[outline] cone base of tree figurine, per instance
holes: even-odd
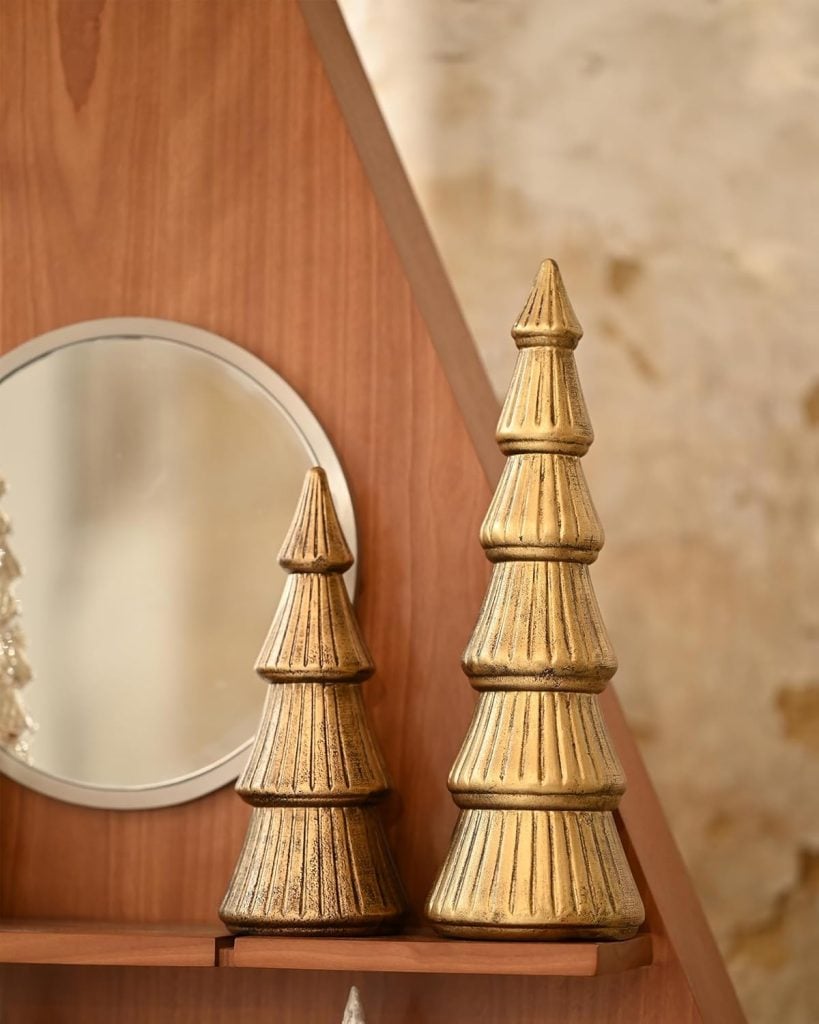
[[[246,839],[219,914],[231,932],[246,934],[297,935],[369,935],[395,931],[403,914],[404,897],[377,812],[368,807],[254,807]]]
[[[450,936],[492,939],[625,939],[634,936],[644,917],[643,907],[610,812],[468,809],[461,812],[449,852],[427,904],[427,915],[437,932]]]

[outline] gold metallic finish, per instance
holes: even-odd
[[[509,458],[481,530],[481,542],[494,566],[488,590],[462,664],[480,696],[472,721],[448,781],[454,802],[462,808],[450,848],[427,903],[427,915],[439,933],[456,937],[512,939],[618,939],[633,936],[645,916],[612,816],[626,785],[623,772],[608,737],[596,697],[616,670],[616,660],[599,611],[588,568],[602,546],[604,537],[578,460],[593,438],[571,351],[582,334],[554,261],[546,260],[512,333],[521,350],[498,428],[498,442]]]
[[[507,683],[497,684],[501,688],[521,688],[515,677],[526,677],[525,689],[566,689],[600,691],[617,669],[616,658],[601,616],[587,566],[574,561],[516,561],[496,562],[478,621],[463,657],[463,666],[476,688],[498,688],[495,683],[487,684],[482,677],[506,677]]]
[[[449,787],[458,806],[545,808],[615,809],[625,788],[625,776],[607,735],[597,700],[590,693],[516,692],[487,691],[481,694],[467,735],[449,778]]]
[[[244,847],[220,915],[231,930],[251,934],[310,935],[364,935],[386,930],[398,917],[403,897],[383,830],[374,810],[369,807],[281,807],[254,807]]]
[[[555,262],[547,259],[541,266],[523,310],[512,328],[512,336],[519,348],[530,346],[554,346],[574,349],[584,332],[575,314]]]
[[[518,452],[552,452],[580,456],[586,452],[593,440],[593,431],[579,380],[574,354],[571,350],[550,347],[530,347],[519,350],[512,379],[499,420],[496,436],[500,448],[506,455]]]
[[[325,684],[320,681],[269,686],[257,742],[236,787],[243,799],[258,806],[281,804],[297,799],[304,803],[357,803],[368,802],[384,795],[388,788],[386,770],[368,723],[360,686],[354,683]],[[302,742],[306,735],[312,742]]]
[[[372,661],[362,638],[340,573],[352,560],[338,522],[324,471],[315,467],[308,472],[298,507],[279,560],[292,570],[256,669],[270,684],[258,736],[236,790],[253,808],[246,838],[219,913],[233,932],[290,935],[363,935],[394,930],[405,908],[404,895],[374,802],[388,791],[386,770],[366,716],[359,681],[373,672]]]
[[[509,457],[481,530],[480,539],[489,559],[495,561],[514,559],[530,560],[546,558],[585,562],[593,562],[603,545],[604,534],[591,499],[579,459],[565,455],[537,453],[533,454],[516,454]]]
[[[374,670],[371,656],[360,633],[343,578],[339,573],[299,571],[288,577],[277,612],[256,664],[256,671],[269,681],[286,682],[319,678],[324,682],[361,680],[371,675]]]
[[[328,490],[322,483],[319,474],[308,474],[293,521],[278,556],[279,564],[288,571],[309,573],[342,572],[353,566],[353,556],[347,544]]]
[[[467,809],[460,813],[447,862],[452,865],[438,881],[426,909],[438,932],[455,937],[511,939],[617,939],[631,937],[643,918],[643,909],[610,812]]]

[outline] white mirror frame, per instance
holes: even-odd
[[[306,403],[275,371],[245,349],[211,332],[182,323],[155,318],[125,317],[89,320],[47,332],[19,346],[0,358],[0,384],[21,369],[59,349],[75,344],[115,338],[149,338],[179,344],[205,352],[244,374],[265,391],[301,438],[313,464],[323,467],[326,472],[340,521],[354,557],[358,551],[355,519],[351,495],[339,460],[324,430]],[[166,807],[186,802],[205,795],[235,780],[243,768],[253,740],[253,736],[225,757],[194,772],[156,784],[125,787],[108,787],[68,781],[29,765],[0,748],[0,772],[34,791],[59,800],[90,807],[122,810]],[[355,593],[356,565],[344,575],[351,598]],[[256,652],[250,651],[247,658],[250,665]]]

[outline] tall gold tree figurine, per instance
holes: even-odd
[[[481,542],[494,566],[490,584],[462,665],[480,695],[469,730],[449,778],[449,787],[461,811],[450,848],[426,907],[435,929],[451,936],[510,939],[627,938],[643,922],[644,910],[611,815],[625,789],[625,779],[606,732],[596,697],[616,670],[616,660],[600,615],[587,568],[602,546],[603,536],[579,462],[594,438],[578,380],[573,351],[582,334],[554,261],[543,262],[527,302],[512,332],[520,353],[496,433],[508,460],[481,530]]]
[[[10,521],[4,512],[0,511],[0,745],[22,759],[27,760],[29,756],[29,737],[36,727],[26,707],[22,689],[31,679],[31,672],[25,652],[25,641],[18,620],[20,612],[19,603],[13,593],[14,585],[22,573],[18,562],[11,549],[8,539],[11,529]],[[5,483],[0,478],[0,499],[5,493]]]
[[[261,723],[250,758],[236,789],[253,808],[244,845],[219,914],[232,932],[305,935],[360,935],[393,930],[404,909],[404,895],[374,802],[385,795],[389,786],[385,768],[365,714],[360,683],[374,672],[373,662],[361,635],[342,575],[354,561],[339,524],[324,471],[316,467],[308,471],[296,514],[279,555],[279,562],[290,573],[276,614],[255,669],[270,684]]]

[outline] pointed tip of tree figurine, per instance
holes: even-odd
[[[581,337],[583,332],[567,294],[558,265],[553,259],[547,259],[542,262],[527,301],[512,330],[512,335],[519,347],[546,345],[574,348]]]
[[[325,471],[319,467],[312,467],[307,472],[296,512],[278,557],[280,565],[291,572],[315,573],[338,572],[346,571],[353,563],[354,559],[339,522]]]
[[[307,681],[315,679],[359,681],[373,674],[373,662],[357,624],[342,574],[354,561],[339,523],[324,470],[314,466],[307,472],[295,514],[279,555],[279,563],[290,573],[268,634],[256,663],[256,672],[269,681]]]

